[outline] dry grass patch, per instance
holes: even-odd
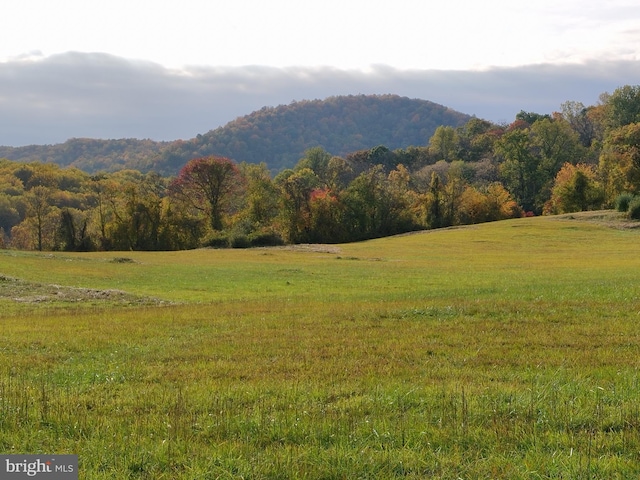
[[[618,212],[614,210],[605,210],[601,211],[593,211],[569,213],[552,217],[561,220],[574,220],[592,223],[610,228],[621,229],[636,229],[640,228],[640,221],[631,219],[629,219],[627,213],[623,212]]]
[[[94,305],[102,303],[117,305],[159,305],[167,303],[161,300],[133,295],[121,290],[113,289],[92,289],[31,282],[26,281],[0,274],[0,300],[8,301],[25,304],[53,304],[62,305],[75,304]]]

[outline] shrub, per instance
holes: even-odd
[[[233,248],[247,248],[251,247],[251,243],[249,239],[246,235],[242,234],[235,234],[230,240],[230,246]]]
[[[278,234],[274,232],[254,232],[250,237],[250,241],[252,246],[256,247],[279,246],[284,244],[282,237]]]
[[[135,260],[132,259],[128,257],[114,257],[111,261],[111,263],[122,263],[120,264],[129,263],[136,263]]]
[[[256,247],[279,246],[285,243],[282,238],[278,233],[271,231],[262,231],[254,232],[249,235],[241,231],[235,231],[227,232],[217,231],[206,237],[202,242],[202,247],[217,248],[245,248]]]
[[[627,216],[631,219],[638,220],[640,220],[640,197],[634,197],[629,204]]]
[[[633,194],[627,192],[621,194],[616,198],[615,203],[615,207],[618,212],[627,212],[631,203],[635,197]]]
[[[227,248],[231,245],[227,234],[220,232],[215,232],[208,236],[203,240],[202,244],[204,247],[217,248]]]

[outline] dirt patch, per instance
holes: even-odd
[[[52,284],[44,284],[29,282],[0,274],[0,299],[7,299],[17,303],[36,304],[49,303],[71,304],[84,303],[95,304],[105,303],[123,305],[159,305],[167,303],[155,298],[136,296],[120,290],[111,289],[103,290],[63,286]]]
[[[337,246],[333,245],[321,244],[295,244],[291,245],[272,247],[261,247],[259,248],[272,249],[294,251],[308,252],[315,253],[320,253],[337,254],[341,252],[341,249]]]

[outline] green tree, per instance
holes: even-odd
[[[409,170],[414,171],[426,166],[432,164],[436,161],[427,146],[410,146],[404,149],[397,149],[393,151],[396,158],[396,163],[405,165]]]
[[[439,126],[429,141],[429,149],[432,155],[433,155],[439,160],[451,161],[457,159],[460,142],[458,134],[454,128],[449,126]]]
[[[52,245],[52,232],[56,229],[51,224],[51,213],[53,208],[50,202],[51,198],[51,192],[50,188],[43,186],[35,186],[26,194],[27,206],[27,219],[33,230],[35,241],[36,249],[42,251],[46,245],[48,250]]]
[[[431,228],[439,228],[445,226],[444,205],[443,206],[444,189],[440,177],[436,172],[432,172],[428,193],[426,197],[427,206],[426,211],[426,223]]]
[[[332,157],[330,153],[326,152],[323,148],[318,146],[319,147],[314,147],[305,151],[302,159],[300,159],[295,168],[296,171],[305,168],[309,168],[316,174],[320,181],[326,185],[328,183],[329,171],[329,163]]]
[[[539,159],[533,153],[530,129],[513,129],[504,134],[496,144],[495,149],[497,154],[503,158],[500,168],[500,173],[507,188],[525,210],[538,212],[542,210],[536,203],[536,197],[540,189],[541,180],[538,174]]]
[[[446,182],[444,186],[444,226],[453,225],[456,221],[457,213],[461,196],[468,184],[465,176],[469,171],[466,166],[465,162],[458,160],[451,163],[446,175]]]
[[[396,161],[395,154],[384,145],[379,145],[369,150],[367,159],[370,166],[381,165],[384,169],[387,172],[393,169],[396,165]]]
[[[165,197],[168,180],[153,173],[144,175],[136,171],[121,171],[109,177],[113,184],[108,186],[109,191],[105,198],[105,208],[106,216],[104,228],[105,239],[101,248],[120,250],[164,250],[174,248],[170,237],[166,234],[167,220],[164,216],[167,211]]]
[[[5,232],[10,232],[12,227],[20,223],[21,219],[13,197],[0,192],[0,227]]]
[[[610,96],[605,97],[607,124],[609,128],[614,129],[634,123],[640,122],[640,85],[631,86],[626,85],[616,89]]]
[[[460,159],[469,162],[476,162],[482,159],[491,157],[493,150],[493,146],[499,135],[501,129],[487,121],[473,117],[463,127],[459,129],[460,149]]]
[[[88,233],[88,220],[86,212],[75,209],[65,208],[60,211],[60,219],[58,229],[58,239],[56,247],[64,251],[91,251],[95,249],[91,238]]]
[[[161,226],[159,234],[159,248],[163,250],[180,250],[196,248],[201,245],[201,241],[207,231],[207,226],[208,222],[200,215],[194,215],[185,204],[172,197],[163,197],[160,204],[161,210]]]
[[[612,150],[607,149],[600,154],[598,169],[598,177],[601,184],[604,195],[604,206],[608,207],[612,207],[617,197],[621,194],[627,191],[626,171],[628,168],[628,161]]]
[[[332,192],[337,193],[344,189],[350,182],[353,178],[354,173],[352,168],[346,160],[340,157],[334,156],[329,161],[327,168],[327,172],[326,185]]]
[[[345,220],[348,231],[352,232],[352,240],[358,240],[382,236],[394,232],[391,215],[390,200],[386,177],[382,165],[376,165],[359,175],[349,184],[342,197],[345,207]]]
[[[96,175],[91,177],[89,187],[94,199],[94,207],[92,211],[94,230],[93,235],[98,248],[104,250],[110,250],[110,245],[108,244],[107,227],[113,217],[113,209],[116,203],[115,199],[119,192],[119,187],[115,181],[110,177],[106,175]]]
[[[520,121],[525,122],[528,126],[532,126],[535,122],[546,119],[551,119],[550,115],[546,114],[540,114],[533,112],[528,112],[521,110],[516,116],[516,121]]]
[[[567,121],[560,117],[553,120],[546,118],[536,121],[531,127],[534,151],[538,157],[538,164],[536,174],[540,190],[536,196],[536,206],[543,205],[551,195],[551,190],[555,177],[562,165],[566,163],[575,164],[581,159],[584,153],[584,148],[580,145],[578,135],[571,127]]]
[[[400,164],[389,173],[387,180],[387,189],[389,194],[390,208],[391,212],[390,217],[394,221],[391,227],[396,233],[400,233],[417,229],[422,225],[421,219],[419,217],[419,206],[420,202],[418,194],[411,188],[411,176],[409,171],[404,165]]]
[[[640,193],[640,123],[632,123],[608,131],[600,159],[600,167],[603,178],[608,205],[612,202],[615,197],[624,191]],[[624,184],[614,179],[624,178]]]
[[[545,118],[534,123],[531,127],[531,131],[533,134],[533,144],[538,148],[541,159],[541,168],[544,173],[555,175],[560,168],[565,163],[570,163],[575,164],[581,157],[582,151],[579,146],[579,139],[577,133],[573,130],[568,122],[561,118],[554,120]]]
[[[250,224],[251,228],[258,228],[268,226],[278,214],[279,192],[271,177],[266,164],[248,164],[244,163],[240,165],[241,174],[245,180],[244,199],[244,204],[241,216]]]
[[[311,193],[320,186],[321,182],[315,173],[310,168],[303,168],[296,171],[290,170],[286,170],[280,173],[274,180],[281,192],[281,216],[283,227],[283,237],[293,243],[308,241],[309,235],[311,228]]]

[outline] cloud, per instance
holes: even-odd
[[[279,68],[260,66],[232,67],[209,67],[193,66],[175,71],[154,63],[133,61],[110,55],[72,52],[48,57],[33,55],[0,63],[0,144],[13,146],[62,142],[73,137],[112,138],[149,138],[157,140],[187,139],[215,128],[264,106],[275,106],[296,100],[324,98],[335,95],[392,93],[439,103],[459,111],[497,122],[510,122],[520,110],[551,113],[567,100],[579,101],[587,105],[595,104],[600,94],[626,84],[634,84],[640,76],[640,63],[632,61],[596,61],[580,64],[552,65],[548,64],[469,71],[403,70],[381,65],[373,66],[366,70],[347,70],[328,67],[301,67]]]

